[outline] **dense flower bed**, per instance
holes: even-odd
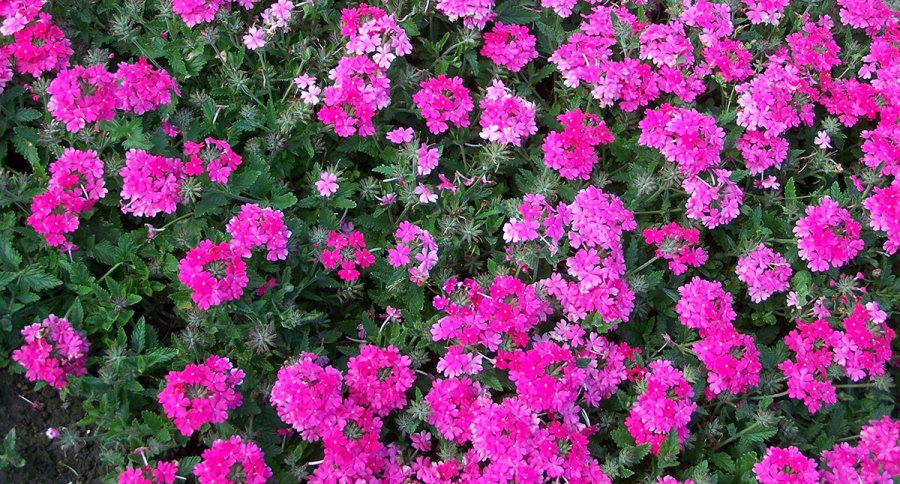
[[[109,482],[125,483],[388,482],[761,482],[889,482],[900,474],[900,420],[895,420],[896,311],[900,298],[896,253],[900,244],[900,12],[885,0],[622,0],[389,0],[371,4],[326,0],[97,0],[0,0],[0,367],[82,401],[86,415],[65,441],[97,440]]]

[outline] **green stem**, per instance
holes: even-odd
[[[759,424],[756,422],[745,428],[738,433],[722,442],[717,445],[713,450],[715,451],[736,440],[751,430],[755,429]]]
[[[762,400],[766,398],[771,398],[773,399],[788,395],[788,391],[784,391],[779,393],[768,395],[764,395],[752,397],[753,400]]]
[[[647,261],[640,266],[635,269],[631,271],[628,271],[632,274],[640,272],[647,267],[658,260],[659,260],[659,256],[654,256],[653,258]]]

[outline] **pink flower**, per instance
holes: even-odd
[[[318,440],[327,429],[334,425],[338,410],[342,403],[342,377],[340,372],[330,366],[322,366],[316,363],[318,357],[311,353],[302,353],[296,362],[280,369],[270,395],[270,402],[275,408],[280,418],[299,432],[304,439],[312,442]]]
[[[216,439],[211,446],[202,452],[202,459],[194,468],[194,474],[200,484],[217,484],[227,482],[241,482],[247,484],[265,484],[273,474],[265,462],[263,453],[256,444],[250,441],[245,441],[236,435],[226,440]],[[240,476],[238,481],[233,481],[235,474]]]
[[[662,444],[666,439],[670,431],[675,431],[680,444],[686,440],[690,433],[687,426],[698,404],[692,402],[694,391],[681,371],[674,368],[669,360],[658,360],[649,364],[650,371],[646,378],[646,390],[637,398],[625,420],[625,425],[638,445],[651,444],[651,453],[658,455]]]
[[[782,484],[786,483],[797,484],[815,484],[820,482],[820,474],[815,461],[803,455],[798,448],[792,446],[787,448],[769,447],[763,459],[753,466],[753,470],[760,484]]]
[[[682,182],[682,186],[690,196],[685,206],[686,210],[686,216],[691,219],[700,220],[707,228],[714,228],[720,225],[726,224],[735,219],[740,213],[740,207],[743,203],[744,193],[737,185],[729,179],[731,171],[720,169],[712,170],[713,180],[709,183],[699,176],[686,179]]]
[[[409,268],[410,281],[422,286],[429,276],[429,272],[436,264],[438,260],[438,247],[434,238],[430,233],[407,221],[402,221],[395,234],[398,240],[398,245],[388,251],[389,264],[394,267],[401,267],[410,263],[411,254],[418,264]]]
[[[445,15],[452,21],[462,19],[464,26],[471,29],[482,30],[488,21],[492,20],[497,15],[492,11],[496,0],[437,0],[436,9]]]
[[[14,34],[14,43],[8,46],[10,58],[14,58],[17,72],[30,74],[35,77],[39,77],[42,73],[54,70],[60,70],[68,67],[70,63],[69,59],[72,54],[71,43],[60,29],[53,23],[50,14],[41,11],[33,23],[27,25]]]
[[[226,3],[226,0],[172,0],[172,11],[180,16],[188,27],[192,27],[205,22],[211,22],[214,18],[220,7]]]
[[[739,259],[736,269],[737,278],[747,284],[751,300],[758,303],[768,299],[774,293],[786,291],[790,286],[789,281],[793,272],[784,257],[760,243],[756,249]]]
[[[249,282],[246,265],[239,253],[235,252],[227,242],[216,244],[208,240],[204,240],[195,248],[191,249],[179,263],[179,281],[192,290],[191,297],[200,309],[205,310],[213,306],[217,306],[225,302],[238,299],[243,295],[243,290]]]
[[[793,230],[794,234],[799,238],[798,247],[800,258],[808,262],[809,269],[816,272],[823,272],[832,267],[838,268],[846,264],[852,259],[863,249],[864,243],[860,237],[861,225],[851,217],[849,211],[840,207],[837,202],[826,196],[822,198],[818,205],[807,206],[806,217],[799,219]]]
[[[484,44],[480,52],[484,56],[488,58],[499,66],[503,66],[514,72],[519,72],[527,63],[536,58],[538,54],[535,48],[536,38],[529,31],[527,27],[519,25],[507,25],[502,22],[495,22],[492,31],[484,34]]]
[[[48,110],[55,119],[65,124],[67,131],[76,132],[85,127],[87,123],[111,120],[115,115],[117,87],[114,75],[105,70],[100,64],[88,67],[78,66],[67,69],[61,70],[47,88],[47,92],[50,96],[47,106]]]
[[[674,222],[657,228],[653,227],[644,230],[643,235],[646,243],[656,246],[655,256],[669,261],[668,266],[676,276],[685,273],[688,267],[700,267],[707,261],[708,255],[706,251],[700,244],[700,232],[695,228],[685,228]]]
[[[242,157],[234,152],[226,141],[208,137],[201,143],[190,141],[185,141],[184,154],[190,158],[186,165],[186,173],[191,176],[197,176],[204,172],[203,162],[207,162],[205,169],[211,181],[222,184],[227,183],[231,173],[242,163]]]
[[[660,108],[646,111],[644,119],[639,123],[641,134],[638,140],[638,144],[658,149],[668,161],[677,163],[682,174],[686,176],[695,176],[703,171],[716,166],[720,163],[720,152],[723,146],[725,134],[723,129],[717,126],[714,118],[691,109],[673,107],[664,103]]]
[[[582,113],[581,109],[575,109],[559,115],[557,119],[563,126],[563,132],[552,132],[547,135],[542,146],[545,165],[558,171],[564,179],[589,179],[593,168],[598,159],[595,150],[598,145],[612,143],[615,139],[606,126],[605,122],[595,115]]]
[[[330,172],[322,171],[320,175],[320,178],[315,184],[317,190],[321,196],[327,198],[336,193],[339,187],[336,175]]]
[[[782,138],[768,135],[766,132],[747,130],[739,138],[735,146],[740,152],[751,175],[761,174],[770,167],[781,168],[783,162],[787,159],[788,149],[788,141]]]
[[[207,423],[214,424],[225,422],[228,417],[228,411],[239,407],[243,400],[242,395],[235,388],[243,382],[245,376],[243,371],[234,367],[228,358],[212,355],[201,364],[188,364],[182,371],[171,371],[167,374],[165,387],[157,396],[166,416],[172,419],[177,429],[184,435],[189,436]]]
[[[407,403],[406,391],[412,387],[415,379],[414,372],[410,369],[411,361],[409,357],[401,354],[396,347],[379,348],[372,345],[366,345],[361,348],[360,354],[349,359],[345,382],[349,390],[348,399],[371,410],[374,414],[385,417],[393,410],[403,408]]]
[[[879,420],[873,420],[862,428],[860,441],[856,448],[845,442],[837,444],[831,450],[822,452],[821,460],[824,482],[831,484],[837,484],[847,482],[892,482],[892,477],[900,474],[900,448],[897,444],[900,433],[900,422],[886,416]]]
[[[75,330],[67,320],[51,314],[41,322],[33,324],[22,329],[21,333],[25,340],[25,344],[12,352],[12,360],[23,366],[26,370],[25,378],[31,381],[43,381],[52,387],[59,389],[68,386],[68,376],[81,376],[85,374],[89,343],[83,332]]]
[[[400,144],[408,142],[413,139],[414,130],[412,128],[408,128],[398,127],[398,128],[388,131],[386,135],[386,139],[392,143],[396,144]]]
[[[347,52],[356,55],[370,55],[379,67],[387,69],[397,57],[401,57],[412,52],[412,47],[404,30],[398,25],[393,17],[380,8],[363,3],[356,8],[346,8],[342,10],[341,21],[341,34],[348,38],[346,45]]]
[[[453,77],[449,78],[444,75],[440,75],[420,82],[420,90],[413,95],[412,99],[425,119],[427,127],[432,134],[439,134],[448,130],[450,124],[460,127],[469,127],[469,113],[473,110],[474,105],[469,92],[464,86],[460,77]],[[410,127],[408,136],[411,140],[412,131]],[[406,134],[401,139],[408,141]],[[391,142],[399,144],[396,140]]]
[[[471,439],[471,428],[477,412],[475,403],[485,392],[479,383],[466,378],[435,379],[424,401],[429,404],[431,411],[428,416],[428,422],[438,430],[442,438],[452,441],[458,445],[462,445]]]
[[[516,146],[521,146],[523,141],[529,136],[537,133],[537,127],[535,123],[535,104],[511,94],[502,81],[495,79],[486,91],[486,95],[479,104],[481,111],[480,123],[481,127],[480,137],[488,141]]]
[[[340,267],[338,274],[343,281],[353,281],[359,278],[360,273],[356,268],[366,269],[374,262],[374,256],[367,250],[363,234],[355,231],[345,235],[341,233],[332,231],[329,235],[326,243],[328,248],[323,250],[320,259],[326,269],[331,270]]]
[[[447,348],[447,353],[439,359],[436,367],[437,371],[447,377],[451,378],[460,376],[464,374],[475,375],[481,373],[483,356],[479,355],[474,355],[465,351],[461,346],[451,346]]]
[[[256,50],[266,45],[266,41],[264,37],[265,32],[255,26],[251,26],[248,31],[242,38],[246,47],[251,50]]]
[[[390,82],[383,69],[373,60],[365,56],[341,57],[336,67],[329,72],[328,76],[334,83],[324,89],[324,105],[317,114],[319,121],[332,126],[336,134],[341,137],[347,137],[357,134],[361,136],[371,136],[374,132],[373,119],[378,110],[385,108],[390,104]]]
[[[435,203],[438,197],[430,187],[420,183],[415,187],[414,192],[419,198],[419,203],[424,204]]]
[[[690,282],[677,289],[681,297],[676,306],[676,312],[679,318],[679,322],[686,327],[699,330],[701,337],[724,327],[730,327],[736,318],[736,314],[732,306],[732,295],[725,291],[721,283],[717,281],[708,281],[696,276]]]
[[[648,59],[658,67],[666,66],[675,67],[681,64],[694,64],[693,47],[684,30],[684,25],[679,22],[672,22],[667,24],[655,23],[649,24],[639,35],[640,47],[640,60]]]
[[[251,256],[251,250],[265,245],[267,252],[266,258],[270,261],[285,260],[287,256],[287,247],[291,232],[284,223],[284,215],[281,211],[270,208],[262,208],[258,205],[249,203],[241,206],[240,212],[231,219],[226,226],[226,230],[232,238],[229,244],[232,250],[242,257],[247,258]]]
[[[417,151],[417,176],[422,177],[426,176],[432,172],[439,164],[439,151],[435,148],[429,148],[427,144],[422,143]]]
[[[707,399],[711,399],[715,396],[725,391],[733,395],[737,395],[759,384],[762,367],[759,358],[759,354],[752,336],[738,333],[731,325],[723,325],[708,332],[705,337],[693,345],[693,349],[699,360],[708,368],[706,393]]]
[[[432,435],[427,431],[423,431],[412,434],[410,437],[412,447],[420,452],[426,453],[430,451],[432,446],[431,441]]]
[[[784,8],[789,4],[790,0],[742,0],[746,7],[744,12],[752,24],[766,23],[777,25],[784,13]]]
[[[900,247],[900,182],[895,182],[886,188],[876,187],[872,192],[871,196],[863,201],[863,207],[869,212],[870,224],[872,229],[886,233],[887,239],[883,245],[885,252],[892,256]]]
[[[117,479],[118,484],[174,484],[179,464],[175,461],[160,461],[150,465],[145,465],[139,468],[130,467],[121,473]]]
[[[146,58],[142,57],[135,64],[120,63],[115,76],[117,86],[115,90],[116,101],[116,108],[134,113],[139,115],[165,105],[171,104],[173,94],[181,95],[176,82],[166,71],[154,69],[148,62]]]
[[[185,175],[184,163],[177,159],[153,155],[145,151],[132,149],[127,151],[125,155],[125,165],[121,168],[119,173],[123,180],[122,189],[120,194],[125,204],[121,206],[122,212],[145,217],[152,217],[161,212],[168,214],[175,212],[178,203],[183,202],[181,190]]]
[[[854,381],[859,381],[868,375],[871,378],[885,373],[886,365],[892,358],[891,342],[895,335],[895,331],[886,324],[887,314],[880,310],[877,303],[873,302],[865,305],[857,303],[851,315],[842,321],[844,332],[835,332],[832,342],[834,349],[834,361],[843,368],[848,377]]]
[[[816,136],[814,140],[814,144],[821,149],[824,150],[831,148],[831,139],[826,131],[819,131]]]

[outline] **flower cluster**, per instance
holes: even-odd
[[[757,248],[739,259],[735,271],[739,280],[748,285],[748,291],[752,301],[758,303],[766,300],[775,293],[788,290],[790,278],[793,272],[790,265],[782,255],[775,252],[760,242]]]
[[[272,475],[271,469],[265,464],[263,451],[252,441],[245,441],[239,436],[235,435],[226,440],[216,439],[209,448],[203,451],[201,460],[194,468],[194,474],[200,484],[215,484],[227,482],[238,482],[248,484],[265,484]]]
[[[752,24],[766,23],[770,24],[777,25],[780,20],[783,16],[785,7],[789,4],[789,0],[742,0],[747,8],[743,11]]]
[[[108,72],[101,64],[88,67],[76,66],[61,70],[47,88],[47,92],[50,96],[47,106],[48,111],[57,120],[65,124],[67,131],[76,132],[85,127],[87,123],[110,120],[114,117],[117,102],[116,98],[117,86],[114,74]]]
[[[348,397],[344,399],[341,373],[330,366],[321,366],[313,353],[303,353],[297,362],[281,369],[269,399],[281,418],[299,432],[303,438],[311,442],[323,441],[325,456],[323,462],[312,477],[311,482],[373,481],[378,474],[399,475],[399,483],[409,472],[408,467],[401,467],[396,460],[396,448],[379,442],[382,419],[393,410],[404,407],[407,401],[405,394],[413,385],[414,374],[410,367],[411,361],[394,347],[381,348],[368,345],[362,347],[359,355],[350,358],[346,375],[343,379],[348,389]]]
[[[287,245],[291,234],[284,222],[284,215],[281,211],[270,208],[263,208],[256,204],[249,203],[242,205],[239,213],[232,218],[226,226],[226,231],[232,238],[230,242],[230,248],[238,255],[246,258],[251,256],[251,252],[254,248],[265,246],[267,253],[266,258],[270,261],[286,260],[287,256]]]
[[[418,285],[424,284],[428,277],[430,271],[436,264],[438,260],[438,247],[433,236],[427,231],[407,221],[403,221],[394,233],[398,241],[398,245],[388,251],[388,261],[391,266],[397,268],[410,264],[410,255],[419,264],[409,268],[410,281]]]
[[[545,139],[542,146],[544,164],[549,167],[558,171],[564,179],[589,179],[592,170],[598,159],[595,149],[598,145],[611,143],[615,139],[606,126],[605,122],[595,115],[583,113],[579,108],[559,115],[557,119],[563,126],[563,132],[550,132]]]
[[[830,405],[836,402],[836,392],[828,376],[827,370],[833,360],[832,342],[834,337],[834,331],[825,319],[820,319],[811,323],[798,322],[797,327],[784,338],[784,342],[796,355],[795,360],[787,360],[778,365],[787,378],[787,391],[789,397],[799,399],[804,403],[810,413],[815,413],[824,405]]]
[[[131,467],[120,473],[117,479],[118,484],[174,484],[178,467],[177,462],[173,461],[161,461],[152,465],[148,465],[138,468]]]
[[[700,244],[700,233],[698,229],[691,227],[684,227],[674,222],[658,227],[651,227],[644,230],[643,235],[646,243],[656,246],[655,257],[667,260],[669,269],[676,275],[680,275],[686,272],[688,267],[699,267],[706,263],[708,256],[707,252]]]
[[[127,202],[121,206],[122,212],[145,217],[152,217],[160,213],[170,214],[175,212],[178,203],[183,201],[181,191],[186,175],[184,162],[177,159],[154,155],[142,150],[131,149],[126,152],[124,166],[120,169],[119,173],[123,180],[121,192],[121,199]]]
[[[158,108],[163,105],[172,104],[172,93],[180,95],[176,82],[166,71],[154,69],[148,62],[146,58],[142,57],[135,64],[120,63],[115,74],[116,87],[115,92],[117,109],[129,111],[139,115]]]
[[[332,125],[336,134],[342,137],[348,137],[358,133],[361,136],[370,136],[375,133],[373,118],[377,111],[390,105],[390,81],[380,66],[367,56],[341,57],[337,66],[329,72],[329,78],[335,83],[324,89],[324,105],[317,114],[319,121]]]
[[[245,372],[234,367],[228,358],[212,355],[201,364],[188,364],[182,371],[171,371],[167,374],[165,387],[158,395],[158,400],[168,418],[172,419],[177,429],[184,435],[189,436],[207,423],[214,424],[225,422],[228,417],[228,411],[238,407],[242,404],[243,397],[235,388],[243,382]]]
[[[763,459],[752,467],[759,484],[781,484],[787,482],[802,484],[815,484],[820,482],[820,475],[814,460],[803,455],[797,447],[791,446],[787,448],[769,447]]]
[[[448,130],[450,122],[458,127],[468,127],[470,123],[469,114],[473,110],[474,105],[469,92],[464,85],[460,77],[447,77],[443,74],[436,77],[421,81],[419,90],[412,97],[412,101],[418,108],[426,122],[427,127],[432,134],[439,134]]]
[[[242,39],[246,47],[251,50],[256,50],[267,45],[266,35],[271,36],[280,29],[287,29],[289,21],[293,13],[294,5],[290,0],[278,0],[265,9],[260,15],[262,26],[261,28],[254,25],[248,28],[248,33],[243,36]]]
[[[198,246],[190,250],[179,263],[179,281],[193,291],[190,296],[200,309],[205,310],[231,300],[236,300],[240,298],[249,281],[246,264],[239,253],[234,250],[228,242],[215,243],[209,240],[202,240]]]
[[[559,301],[565,314],[570,320],[579,321],[587,317],[589,312],[597,311],[604,321],[613,323],[618,320],[627,321],[634,306],[634,294],[624,277],[626,271],[622,238],[624,232],[634,230],[637,224],[633,213],[626,208],[619,197],[606,193],[594,186],[590,186],[577,193],[573,202],[568,205],[560,205],[557,210],[568,229],[569,244],[576,250],[575,255],[567,259],[568,275],[573,276],[576,281],[568,281],[559,273],[553,272],[549,278],[541,281],[542,288]]]
[[[736,145],[742,156],[746,167],[752,175],[760,174],[770,167],[780,169],[783,162],[787,159],[788,149],[788,142],[781,137],[768,135],[765,131],[746,130],[739,138]]]
[[[184,141],[184,153],[188,160],[185,166],[186,175],[197,176],[207,172],[211,181],[222,184],[227,183],[231,174],[242,162],[242,157],[233,151],[227,141],[207,137],[203,142]]]
[[[12,352],[12,360],[23,366],[26,370],[25,377],[30,381],[43,381],[52,387],[59,389],[68,386],[68,376],[83,376],[86,372],[87,355],[89,346],[87,339],[83,333],[74,329],[68,320],[51,314],[41,322],[30,325],[22,329],[21,333],[26,344]]]
[[[79,215],[89,211],[107,192],[104,179],[104,164],[93,150],[83,151],[68,147],[59,158],[49,165],[50,177],[46,191],[34,197],[31,204],[31,213],[26,222],[37,232],[42,235],[50,246],[58,247],[62,250],[70,250],[76,247],[66,239],[65,234],[73,232],[79,227]]]
[[[713,117],[702,114],[693,109],[677,108],[664,103],[660,108],[646,111],[644,119],[639,123],[641,133],[638,142],[642,145],[658,149],[668,161],[678,164],[682,175],[693,177],[720,163],[720,152],[723,146],[725,134],[723,129],[717,126]]]
[[[505,67],[511,71],[518,72],[529,62],[538,56],[535,46],[536,40],[530,33],[527,27],[519,25],[508,25],[501,22],[496,22],[491,31],[484,34],[484,44],[480,53],[499,66]]]
[[[356,8],[346,8],[342,10],[341,21],[341,34],[348,38],[345,45],[347,52],[354,55],[370,55],[379,67],[387,69],[396,58],[412,53],[412,47],[405,32],[396,22],[393,18],[382,9],[362,3]]]
[[[332,231],[326,241],[327,249],[323,250],[319,260],[328,271],[340,267],[338,274],[343,281],[354,281],[358,279],[360,274],[358,269],[364,269],[370,266],[374,261],[374,256],[367,250],[364,236],[361,232],[353,231],[348,234]]]
[[[731,171],[720,169],[711,170],[712,179],[709,183],[700,176],[696,176],[684,180],[682,186],[690,196],[685,205],[686,217],[698,220],[705,226],[712,229],[720,225],[726,224],[738,217],[740,213],[740,207],[743,203],[744,193],[738,185],[729,179]]]
[[[837,202],[826,196],[821,199],[818,205],[811,205],[806,208],[806,216],[798,220],[792,232],[799,238],[797,246],[800,258],[807,261],[810,271],[823,272],[832,267],[839,268],[846,264],[858,254],[864,247],[864,242],[860,236],[861,224],[853,219],[849,211],[840,207]]]
[[[692,402],[694,391],[682,372],[674,367],[669,360],[658,360],[649,364],[649,373],[645,376],[646,388],[633,404],[624,424],[638,445],[650,444],[652,453],[658,455],[662,444],[666,439],[670,431],[674,430],[680,443],[684,442],[690,434],[687,426],[690,421],[693,411],[697,408],[697,404]]]
[[[900,248],[900,183],[896,183],[884,188],[878,187],[874,188],[872,195],[863,201],[863,205],[869,213],[870,219],[869,225],[875,230],[886,232],[887,238],[882,248],[891,256]]]
[[[488,21],[492,20],[496,15],[493,11],[495,0],[438,0],[436,4],[436,9],[448,17],[451,21],[462,20],[465,27],[473,29],[482,30]]]
[[[830,484],[845,482],[891,482],[892,477],[900,475],[900,446],[897,441],[900,437],[900,422],[886,416],[881,419],[872,421],[862,428],[858,445],[854,447],[846,442],[838,443],[830,450],[822,452],[821,463],[824,481]]]
[[[480,101],[479,106],[481,110],[480,123],[482,129],[480,133],[481,138],[491,142],[521,146],[524,140],[538,131],[535,122],[535,104],[520,97],[512,95],[501,80],[495,79],[487,90],[484,98]]]
[[[33,22],[16,31],[13,37],[15,42],[7,47],[7,51],[10,57],[15,60],[16,71],[20,73],[27,73],[38,78],[44,72],[64,69],[70,65],[70,57],[73,53],[70,40],[66,38],[62,30],[53,23],[51,15],[42,11]],[[15,6],[15,2],[10,6]]]

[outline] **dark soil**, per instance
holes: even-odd
[[[60,437],[50,441],[44,433],[49,427],[55,427],[61,432],[74,432],[82,437],[84,430],[77,428],[75,424],[83,415],[77,401],[70,399],[64,402],[60,399],[56,390],[50,387],[36,392],[32,383],[26,381],[22,375],[12,375],[0,369],[0,441],[12,427],[16,427],[16,447],[18,454],[26,460],[25,466],[19,469],[9,468],[0,470],[0,483],[46,484],[89,483],[99,483],[109,469],[98,460],[98,446],[90,439],[78,438],[78,445],[64,451],[60,444]],[[18,396],[20,395],[36,403],[36,408]]]

